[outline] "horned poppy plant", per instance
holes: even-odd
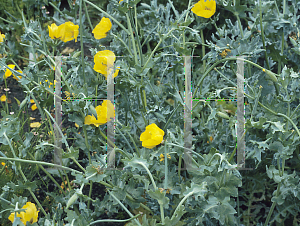
[[[93,69],[97,72],[101,73],[102,74],[107,78],[107,75],[111,73],[112,67],[116,58],[114,53],[112,51],[108,50],[103,50],[105,51],[100,51],[95,54],[94,58],[94,62],[95,64]],[[114,76],[115,78],[118,74],[119,70],[116,70],[114,74]]]
[[[193,8],[190,10],[198,16],[204,17],[205,18],[209,18],[215,14],[216,8],[216,1],[214,0],[209,0],[203,1],[205,0],[200,0],[199,2],[195,4]]]
[[[2,35],[0,31],[0,42],[4,42],[3,41],[5,37],[5,35],[3,33]]]
[[[17,213],[17,217],[20,217],[21,219],[21,221],[25,226],[27,222],[30,222],[32,224],[37,222],[38,214],[39,210],[38,212],[37,209],[34,203],[28,202],[22,208],[22,209],[26,209],[25,212],[23,212]],[[11,215],[7,218],[13,223],[15,219],[15,213],[11,213]]]
[[[146,129],[140,136],[140,141],[142,141],[142,146],[147,148],[150,149],[158,145],[163,141],[164,131],[159,128],[154,122],[146,127]]]
[[[94,116],[89,115],[85,117],[84,124],[90,125],[93,124],[97,127],[100,125],[104,124],[111,120],[111,118],[115,117],[114,105],[108,100],[104,100],[102,104],[102,105],[97,106],[95,109],[97,113],[97,120]],[[112,113],[113,111],[113,115]],[[109,112],[109,116],[108,114]]]
[[[92,32],[94,35],[95,39],[101,39],[106,37],[107,36],[107,32],[111,29],[112,25],[110,19],[108,18],[103,17],[101,20],[96,26]]]

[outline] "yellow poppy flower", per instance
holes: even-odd
[[[77,41],[77,37],[79,33],[79,26],[77,25],[75,25],[71,22],[66,22],[58,27],[58,33],[57,33],[59,37],[63,42],[67,42],[73,40],[74,38],[76,43]]]
[[[153,124],[147,126],[145,132],[142,133],[140,137],[140,141],[142,141],[142,146],[151,149],[158,145],[163,141],[164,131],[159,128],[155,123],[151,123]]]
[[[34,103],[34,100],[32,99],[30,99],[30,103]]]
[[[21,221],[25,226],[27,222],[30,222],[32,224],[37,222],[38,215],[39,211],[37,211],[37,209],[34,203],[28,202],[22,208],[22,209],[26,209],[25,212],[17,213],[17,217],[20,217],[21,219]],[[11,213],[11,214],[8,219],[13,223],[15,218],[15,213]]]
[[[120,0],[119,3],[120,4],[123,0]]]
[[[5,35],[3,33],[2,35],[0,31],[0,42],[4,42],[3,41],[5,37]]]
[[[97,72],[101,73],[102,74],[107,78],[107,74],[111,72],[112,68],[113,65],[116,58],[114,53],[112,51],[108,50],[104,50],[104,51],[98,51],[94,57],[94,62],[95,64],[93,69]],[[116,70],[115,74],[114,72],[114,76],[115,78],[118,74],[119,70]],[[107,70],[108,68],[108,72]]]
[[[6,67],[6,69],[5,73],[4,78],[7,78],[11,76],[12,74],[12,72],[8,69]],[[16,68],[15,67],[15,65],[11,64],[9,64],[8,67],[12,69]]]
[[[2,164],[0,165],[5,166],[5,163],[3,162],[0,163]]]
[[[35,123],[30,123],[30,127],[33,128],[40,127],[41,123],[37,122],[33,122]]]
[[[7,98],[6,99],[6,95],[3,94],[0,98],[1,102],[5,102]]]
[[[162,154],[160,154],[160,161],[164,161],[164,155]],[[170,160],[171,158],[171,157],[168,153],[167,156]]]
[[[36,104],[35,104],[31,106],[32,111],[36,110],[37,108]]]
[[[198,16],[204,17],[205,18],[209,18],[215,14],[216,8],[216,1],[214,0],[206,0],[206,3],[204,0],[200,0],[199,2],[195,4],[193,8],[190,10]]]
[[[75,125],[78,129],[79,127],[79,126],[76,122]]]
[[[100,125],[104,124],[111,120],[111,118],[115,117],[115,113],[114,106],[109,100],[104,100],[102,104],[102,105],[97,106],[95,109],[97,113],[97,121],[96,119],[93,115],[89,115],[85,117],[84,124],[90,125],[93,124],[97,127]],[[108,114],[108,109],[110,110],[109,115]],[[113,115],[112,113],[113,111]]]
[[[58,26],[54,23],[52,23],[50,27],[48,24],[49,34],[49,35],[51,39],[60,38],[58,31]]]
[[[111,29],[112,25],[110,19],[108,18],[103,17],[101,20],[96,26],[92,32],[94,35],[95,39],[101,39],[106,37],[107,36],[107,32]]]

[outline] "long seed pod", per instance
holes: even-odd
[[[229,121],[230,118],[227,114],[219,111],[218,113],[217,111],[217,115],[221,117],[221,118],[228,119]]]

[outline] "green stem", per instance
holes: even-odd
[[[134,217],[132,213],[121,203],[119,199],[114,196],[112,192],[110,192],[107,188],[108,193],[118,202],[121,206],[128,214],[132,219]],[[142,226],[138,220],[134,219],[136,223],[140,226]]]
[[[165,225],[165,220],[164,213],[164,209],[163,204],[160,204],[160,208],[161,218],[162,225]]]
[[[94,28],[93,27],[88,13],[87,9],[86,2],[83,2],[86,16],[87,16],[87,19],[91,29],[92,32]]]
[[[80,23],[80,37],[81,53],[81,57],[82,71],[84,80],[84,84],[86,84],[85,73],[85,68],[84,55],[83,38],[83,32],[82,15],[82,1],[84,0],[80,0],[80,4],[79,15],[80,19],[79,17]],[[86,96],[87,94],[87,89],[86,91]]]
[[[165,141],[164,149],[164,153],[165,157],[164,155],[165,165],[165,174],[164,185],[164,189],[167,189],[168,187],[168,167],[167,163],[168,165],[167,150],[167,146],[168,134],[167,137],[165,139],[166,143]]]
[[[244,36],[242,27],[239,15],[237,12],[236,14],[235,14],[237,18],[240,31],[242,39],[244,38]]]
[[[180,176],[181,170],[182,158],[182,154],[180,154],[179,159],[178,167],[178,171],[179,183],[181,181],[181,177]]]
[[[201,38],[202,43],[204,43],[204,39],[203,30],[202,28],[200,32]],[[205,47],[206,46],[202,45],[202,59],[205,55]],[[202,71],[205,71],[206,67],[206,60],[203,60],[203,66],[204,70]]]
[[[126,12],[126,15],[128,27],[130,34],[131,39],[133,47],[134,56],[135,60],[135,63],[137,66],[138,62],[137,55],[136,46],[135,42],[132,28],[130,20],[128,15]]]
[[[59,9],[51,2],[48,3],[57,11],[62,15],[60,16],[63,16],[64,17],[67,22],[68,20],[68,19],[65,14],[60,11],[60,9]]]
[[[154,189],[155,191],[157,189],[156,184],[151,173],[147,167],[148,166],[146,166],[142,163],[137,163],[143,166],[147,172],[152,182]]]
[[[259,2],[260,6],[259,4],[260,18],[260,22],[261,32],[263,47],[265,50],[265,58],[268,69],[270,70],[270,68],[268,59],[267,50],[265,45],[264,30],[262,22],[262,13],[261,4],[261,0]]]
[[[128,219],[122,220],[108,219],[98,220],[90,223],[89,225],[91,225],[102,222],[125,222],[133,220],[139,217],[141,214],[139,214],[135,215],[135,216]]]
[[[176,213],[181,205],[185,202],[188,197],[194,194],[193,190],[192,192],[188,193],[181,201],[178,205],[171,218],[171,220],[173,220],[176,214]]]
[[[23,162],[29,164],[36,164],[45,165],[53,167],[59,167],[66,170],[72,171],[79,174],[83,174],[82,172],[75,170],[74,169],[63,166],[62,166],[55,164],[46,162],[36,161],[22,159],[16,158],[14,158],[0,157],[0,160],[6,160],[19,162]]]
[[[133,55],[131,51],[128,46],[129,45],[125,45],[127,44],[123,41],[124,40],[120,38],[112,33],[111,33],[114,37],[118,39],[125,47],[128,51],[128,52],[132,58],[133,56]]]

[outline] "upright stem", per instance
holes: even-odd
[[[84,80],[84,84],[86,84],[85,73],[85,67],[84,56],[83,39],[83,32],[82,15],[82,1],[84,0],[80,0],[80,7],[79,11],[80,27],[80,36],[81,52],[81,56],[82,72]],[[86,91],[86,96],[87,94],[87,89]]]
[[[201,38],[202,43],[204,43],[204,39],[203,30],[202,28],[200,32]],[[206,56],[205,55],[205,47],[206,46],[202,45],[202,57]],[[204,70],[203,71],[207,70],[206,69],[206,60],[203,60],[203,66]]]
[[[267,50],[265,45],[264,30],[262,22],[262,13],[261,0],[259,0],[259,4],[260,18],[260,22],[261,32],[263,47],[265,50],[265,58],[268,69],[270,70],[269,62],[268,59]]]
[[[132,28],[130,20],[128,14],[126,13],[127,22],[129,31],[130,31],[130,34],[132,42],[134,52],[135,62],[136,66],[138,64],[137,53],[136,48],[135,41]]]

